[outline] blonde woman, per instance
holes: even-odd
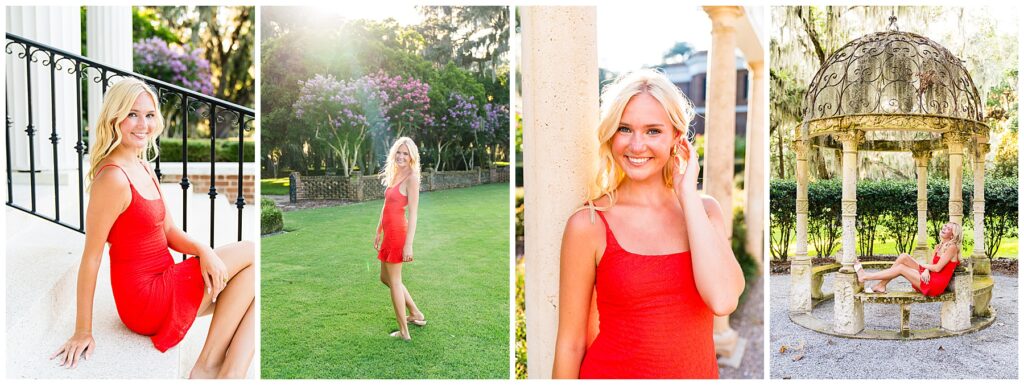
[[[381,282],[389,288],[398,328],[390,337],[412,340],[407,326],[410,322],[418,326],[426,325],[425,316],[416,305],[412,297],[402,281],[402,262],[413,262],[413,243],[416,229],[420,180],[420,160],[417,147],[413,140],[407,137],[400,137],[390,148],[384,168],[380,174],[381,183],[386,187],[384,204],[374,240],[374,247],[378,252]]]
[[[97,345],[92,334],[93,301],[98,271],[105,244],[109,243],[111,286],[119,317],[131,331],[150,337],[155,347],[162,352],[178,344],[190,328],[197,316],[213,314],[208,335],[199,357],[190,374],[191,378],[244,377],[254,353],[254,248],[252,242],[240,242],[213,249],[191,238],[174,224],[169,208],[165,206],[157,180],[146,160],[149,155],[156,155],[155,140],[163,130],[164,124],[156,94],[142,81],[130,78],[112,85],[105,96],[95,129],[89,172],[90,194],[85,227],[86,241],[78,274],[76,327],[73,336],[50,357],[59,359],[62,366],[76,367],[80,359],[92,357]],[[175,264],[168,248],[196,257]]]
[[[697,193],[697,177],[699,173],[696,149],[688,142],[690,122],[695,115],[691,104],[662,73],[644,69],[623,76],[603,90],[601,120],[596,132],[599,145],[597,172],[588,189],[588,204],[568,219],[561,246],[559,317],[553,372],[554,378],[717,378],[718,372],[712,336],[713,316],[731,314],[744,287],[743,275],[727,241],[722,211],[715,199]]]
[[[960,248],[962,241],[962,227],[958,224],[950,222],[944,225],[940,231],[940,241],[934,251],[931,263],[919,263],[911,256],[907,254],[901,254],[890,268],[881,271],[869,273],[864,271],[863,267],[858,260],[854,266],[858,275],[858,280],[862,283],[871,280],[880,280],[875,286],[865,286],[865,293],[885,293],[888,282],[897,277],[901,276],[908,280],[914,289],[926,296],[934,297],[944,293],[960,260]]]

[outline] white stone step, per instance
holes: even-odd
[[[6,251],[7,309],[7,376],[14,378],[184,378],[192,367],[205,339],[211,317],[198,318],[183,342],[164,353],[157,352],[148,338],[129,331],[118,318],[110,287],[108,257],[105,252],[98,277],[94,303],[93,332],[97,342],[97,350],[90,361],[80,363],[74,371],[61,368],[47,359],[54,350],[72,334],[75,325],[77,272],[84,241],[84,235],[12,208],[6,209],[7,235]],[[189,233],[198,240],[208,243],[210,201],[205,194],[189,194]],[[236,241],[237,212],[232,204],[221,196],[215,201],[217,225],[216,246]],[[171,207],[180,207],[183,199],[180,187],[174,184],[163,184],[164,197]],[[254,239],[255,204],[243,210],[244,239]],[[48,194],[45,186],[37,186],[37,198],[53,201],[52,190]],[[62,188],[62,202],[73,201],[70,205],[77,211],[77,199],[70,194],[65,195]],[[28,185],[15,190],[15,197],[27,195]],[[181,224],[181,210],[172,210],[176,223]],[[255,373],[251,367],[249,377]]]

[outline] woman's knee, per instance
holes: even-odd
[[[386,286],[390,287],[390,282],[389,284],[388,276],[383,272],[382,272],[379,277],[382,284],[383,284]]]

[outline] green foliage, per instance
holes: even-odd
[[[734,213],[732,224],[732,230],[731,247],[743,273],[745,286],[740,298],[739,303],[745,303],[749,290],[757,281],[760,270],[760,264],[752,255],[747,252],[745,244],[746,236],[746,228],[744,224],[744,213],[741,207],[737,207]]]
[[[155,9],[144,7],[132,7],[132,15],[133,33],[132,38],[134,42],[142,41],[154,37],[169,43],[181,45],[183,42],[173,30],[168,27],[168,23]]]
[[[874,245],[887,239],[894,241],[898,253],[910,252],[915,245],[917,224],[916,207],[917,187],[915,182],[883,180],[879,181],[859,181],[857,185],[857,229],[858,251],[859,255],[874,255]],[[832,255],[841,234],[841,185],[836,181],[812,181],[808,186],[809,205],[808,210],[809,241],[821,256]],[[989,258],[996,255],[1004,238],[1017,238],[1018,198],[1016,178],[989,178],[985,184],[985,253]],[[796,182],[792,180],[771,180],[770,187],[771,252],[773,259],[787,260],[789,245],[795,225]],[[937,243],[939,229],[948,221],[949,181],[933,180],[928,182],[928,226],[932,243]],[[970,209],[973,198],[973,183],[964,181],[962,195],[965,210],[963,221],[966,233],[972,225]]]
[[[1018,174],[1018,134],[1016,130],[1004,134],[995,149],[995,155],[994,160],[995,168],[993,172],[993,176],[999,178],[1015,178]]]
[[[515,363],[516,379],[527,379],[527,358],[525,308],[525,265],[521,260],[516,266],[516,311],[515,315],[516,323],[515,356]]]
[[[162,162],[181,162],[182,140],[178,138],[161,138],[160,143],[160,154]],[[188,158],[189,162],[210,162],[210,141],[207,139],[190,139],[188,142]],[[217,140],[215,152],[217,162],[238,162],[238,140]],[[251,140],[247,140],[242,143],[244,154],[245,162],[254,162],[253,155],[255,152],[255,141]]]
[[[265,198],[261,198],[261,234],[268,234],[280,231],[283,229],[283,213],[272,200]]]

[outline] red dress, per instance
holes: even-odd
[[[599,313],[599,334],[586,352],[580,370],[580,378],[613,378],[622,379],[645,378],[718,378],[718,369],[713,340],[713,314],[698,294],[693,275],[690,251],[665,255],[642,255],[628,252],[618,244],[603,214],[599,211],[600,216],[606,227],[606,249],[596,269],[597,306]]]
[[[919,288],[915,288],[924,295],[931,297],[938,296],[945,292],[955,269],[958,265],[960,261],[950,261],[938,272],[930,272],[930,280],[927,282],[921,280]],[[940,259],[937,250],[933,257],[932,264],[936,264]],[[919,272],[923,272],[925,269],[919,266]]]
[[[162,352],[178,344],[192,325],[204,294],[204,284],[198,259],[192,258],[176,264],[168,249],[168,244],[163,226],[164,222],[165,208],[162,198],[150,200],[140,195],[128,178],[132,196],[129,206],[117,217],[108,234],[112,290],[118,314],[125,325],[131,330],[139,334],[150,336],[155,347]],[[124,170],[114,164],[107,164],[120,170],[128,177]]]
[[[403,252],[407,234],[407,221],[405,215],[405,208],[408,203],[408,197],[400,193],[399,188],[401,181],[392,186],[385,189],[385,201],[381,221],[381,225],[383,232],[383,238],[378,255],[378,259],[383,262],[390,263],[403,263]]]

